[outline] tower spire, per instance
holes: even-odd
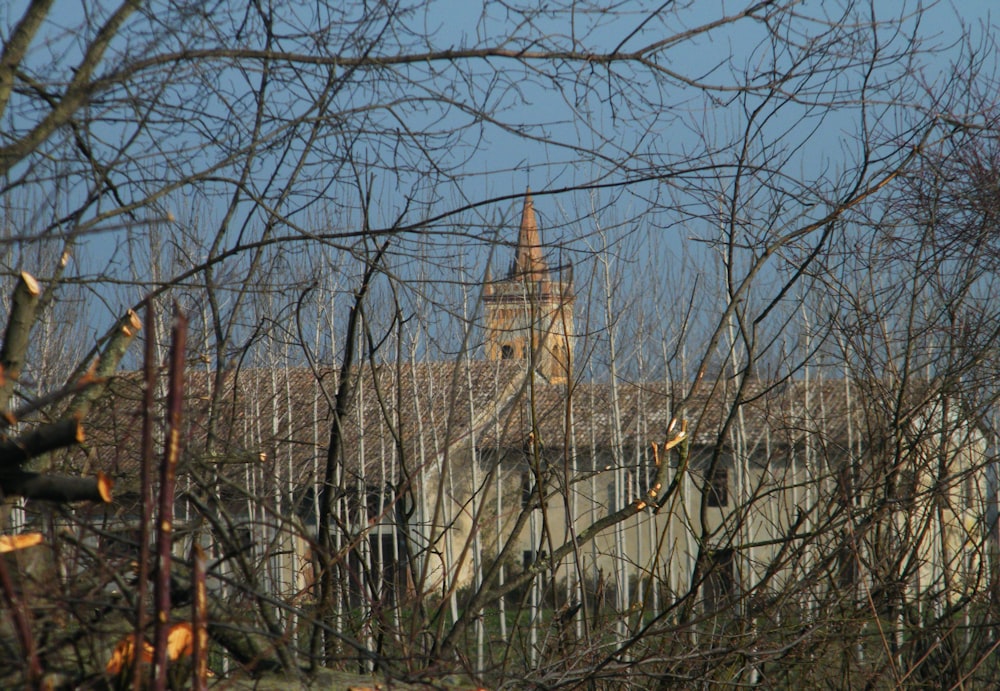
[[[548,268],[543,256],[540,238],[530,187],[526,191],[523,207],[515,262],[510,277],[533,282],[548,280]]]
[[[561,271],[557,280],[553,280],[544,257],[530,186],[525,193],[515,256],[505,280],[492,282],[488,273],[482,296],[485,312],[484,349],[489,360],[513,359],[527,361],[529,368],[551,383],[566,383],[571,374],[575,337],[573,329],[573,296],[571,282],[563,279]]]

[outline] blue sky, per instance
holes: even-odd
[[[533,140],[486,125],[482,139],[464,139],[462,145],[438,154],[450,157],[466,177],[450,190],[424,191],[429,195],[443,195],[428,213],[479,199],[520,192],[527,184],[537,189],[566,187],[600,181],[617,162],[620,175],[642,176],[644,166],[662,165],[671,158],[698,156],[706,145],[706,136],[717,141],[733,136],[743,125],[743,113],[731,104],[712,106],[699,91],[677,87],[658,94],[643,91],[649,83],[621,84],[619,94],[587,93],[568,79],[555,83],[533,68],[496,60],[480,71],[484,81],[493,68],[507,71],[519,93],[497,91],[489,98],[483,84],[457,85],[454,96],[469,105],[478,96],[491,106],[499,106],[498,119],[533,136]],[[571,36],[579,46],[597,51],[634,50],[672,32],[679,32],[744,8],[745,2],[699,0],[694,3],[667,3],[671,9],[684,7],[662,21],[649,19],[652,5],[624,3],[619,14],[580,11],[570,20],[538,17],[529,28],[517,23],[500,4],[441,0],[427,3],[406,21],[431,36],[429,49],[473,47],[496,43],[499,35],[513,31],[518,38],[509,45],[528,46],[533,37],[568,46]],[[773,58],[759,44],[764,35],[758,25],[743,21],[734,28],[723,27],[687,40],[663,54],[667,66],[686,76],[722,85],[734,81],[733,69],[756,70]],[[972,0],[964,3],[929,3],[918,31],[922,39],[943,50],[920,66],[929,87],[947,81],[964,31],[971,31],[972,41],[990,20],[991,2]],[[45,38],[51,44],[35,53],[38,60],[72,57],[73,34],[65,30],[75,26],[87,8],[111,6],[111,2],[80,2],[63,0]],[[804,150],[801,165],[837,166],[843,153],[838,138],[851,135],[852,124],[830,114],[822,125],[823,152]],[[776,113],[769,127],[785,136],[803,112],[793,107]],[[886,18],[908,15],[920,5],[913,2],[876,2]],[[807,17],[832,14],[839,3],[805,2],[796,10]],[[8,26],[19,17],[28,0],[17,0],[0,10],[0,22]],[[424,121],[416,110],[405,113],[407,127],[439,126],[433,109]],[[577,147],[601,150],[608,158],[589,164]],[[380,209],[385,223],[394,220],[403,203],[397,201]],[[386,179],[379,191],[388,199],[401,189],[395,181]],[[308,3],[301,5],[302,18],[287,17],[290,25],[308,26]],[[630,114],[639,98],[650,98],[649,104]],[[420,185],[411,181],[406,193],[420,193]],[[461,113],[454,109],[446,117],[461,122]],[[436,84],[446,94],[449,86]]]
[[[597,269],[592,251],[610,242],[632,281],[641,281],[651,264],[677,271],[684,284],[682,254],[703,262],[705,246],[717,236],[726,197],[738,204],[751,246],[769,234],[818,217],[857,164],[862,146],[857,134],[861,122],[868,122],[888,167],[893,161],[891,149],[904,146],[890,135],[928,107],[924,93],[948,87],[966,44],[979,49],[993,3],[932,4],[918,26],[911,20],[902,22],[930,50],[914,64],[905,62],[906,34],[881,33],[879,50],[901,50],[900,62],[880,73],[879,90],[863,111],[848,93],[864,75],[865,64],[851,65],[851,47],[843,47],[835,79],[813,72],[788,83],[794,97],[774,99],[763,91],[743,97],[726,86],[767,80],[771,63],[781,66],[802,55],[772,54],[761,24],[746,21],[693,36],[663,50],[657,59],[678,78],[657,81],[636,66],[616,65],[617,77],[609,82],[603,67],[578,62],[533,64],[498,58],[464,63],[463,79],[446,63],[409,67],[397,94],[360,82],[339,95],[331,108],[342,112],[399,97],[401,105],[377,111],[370,123],[419,131],[465,127],[425,161],[416,149],[402,151],[391,136],[357,137],[352,154],[374,189],[373,225],[387,227],[403,215],[402,224],[415,224],[470,203],[521,193],[528,184],[538,193],[536,203],[546,242],[564,245],[581,278]],[[409,15],[398,30],[428,35],[427,50],[495,45],[500,34],[513,34],[505,47],[582,47],[596,52],[631,51],[741,9],[746,3],[705,1],[667,4],[678,13],[651,16],[652,4],[624,3],[618,15],[596,10],[559,18],[511,16],[500,3],[428,2]],[[393,258],[400,273],[419,272],[441,283],[482,276],[489,246],[474,246],[465,234],[512,240],[521,200],[514,198],[447,217],[433,224],[434,235],[412,234],[403,238]],[[326,187],[343,140],[328,130],[323,154],[309,161],[307,174],[297,179],[288,219],[306,228],[358,224],[357,197],[346,174],[343,184]],[[111,3],[63,1],[33,59],[40,65],[69,68],[78,37],[71,30],[88,11]],[[183,233],[199,234],[221,216],[226,194],[206,189],[172,195],[162,205],[179,219],[169,231],[180,245]],[[91,261],[81,263],[81,272],[102,270],[112,256],[112,271],[127,276],[132,267],[120,233],[101,236],[90,243]],[[832,18],[841,3],[807,1],[798,6],[802,21],[785,25],[793,40],[823,40],[816,19]],[[783,191],[769,189],[765,175],[743,173],[746,184],[736,194],[733,185],[739,147],[745,140],[748,160],[782,181]],[[165,160],[163,168],[202,164],[225,150],[208,136],[187,161]],[[240,80],[254,80],[235,71],[214,75],[234,100],[248,97]],[[876,2],[886,18],[912,15],[917,3]],[[309,29],[316,4],[299,3],[300,17],[285,16],[286,24]],[[0,24],[10,27],[28,3],[24,0],[0,7]],[[230,241],[264,217],[256,208],[234,222]],[[281,185],[265,186],[271,160],[260,163],[260,192],[276,196]],[[423,91],[454,100],[454,108],[416,101]],[[453,180],[434,179],[431,164],[452,166]],[[306,91],[285,93],[290,108],[304,107]],[[127,127],[110,126],[104,132],[110,142],[127,137]],[[477,120],[464,108],[486,106],[493,120]],[[995,77],[995,55],[989,50],[983,70]],[[599,190],[568,190],[596,184],[623,185]],[[44,199],[55,193],[40,183],[33,191]],[[393,166],[402,161],[414,170],[400,175]],[[715,90],[684,84],[684,79],[702,81]],[[138,150],[156,152],[157,142],[144,142]],[[495,267],[507,263],[501,246]],[[825,70],[831,61],[818,61],[812,67]],[[373,48],[392,52],[391,42]],[[920,79],[901,79],[917,70]]]

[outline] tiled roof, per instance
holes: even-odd
[[[729,379],[693,388],[656,382],[577,383],[570,399],[566,385],[551,385],[539,377],[529,379],[523,361],[499,361],[426,362],[363,368],[343,422],[343,472],[371,477],[396,476],[401,455],[409,471],[474,445],[481,449],[524,448],[534,420],[542,444],[549,450],[574,445],[579,456],[616,446],[632,448],[666,440],[671,419],[687,419],[694,447],[707,449],[739,443],[751,454],[805,444],[807,438],[816,450],[839,454],[875,433],[872,413],[853,400],[857,393],[846,380],[789,381],[777,386],[749,380],[740,397],[745,402],[729,420],[737,390]],[[235,482],[263,458],[297,477],[309,478],[324,465],[332,426],[337,377],[334,369],[289,368],[285,369],[246,369],[223,374],[215,414],[209,412],[209,394],[216,378],[212,371],[188,371],[186,387],[186,464],[210,462],[215,471],[232,476]],[[117,474],[126,487],[137,478],[141,390],[137,375],[116,378],[111,396],[85,422],[92,451],[89,467]]]

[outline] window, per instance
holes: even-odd
[[[101,536],[100,543],[100,551],[103,556],[122,559],[137,560],[139,555],[141,534],[139,528],[121,528],[110,530]]]
[[[857,560],[853,549],[852,549],[845,535],[845,541],[836,551],[837,560],[836,563],[837,583],[841,589],[849,589],[858,583]]]
[[[524,471],[521,475],[521,503],[522,509],[527,509],[532,504],[534,491],[533,493],[531,478],[528,472]]]
[[[711,471],[708,478],[706,490],[708,494],[707,499],[708,506],[713,507],[724,507],[728,506],[728,469],[721,462],[717,462]]]
[[[707,553],[704,557],[703,565],[704,571],[703,593],[706,612],[719,610],[725,607],[735,592],[734,561],[734,551],[730,549],[721,549]]]
[[[532,565],[538,560],[544,560],[548,554],[544,551],[524,550],[522,554],[522,563],[524,568],[526,569]]]

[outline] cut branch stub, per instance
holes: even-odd
[[[77,394],[69,405],[67,415],[84,418],[95,401],[103,394],[107,384],[106,378],[110,377],[116,370],[130,344],[141,328],[142,322],[134,310],[129,310],[118,322],[110,334],[95,368],[86,374],[77,374],[77,379],[84,379],[88,384],[97,381]]]
[[[43,537],[42,533],[38,532],[30,532],[13,535],[0,535],[0,554],[12,552],[41,544]]]
[[[85,437],[82,425],[78,418],[68,418],[54,423],[43,425],[14,439],[0,439],[0,473],[8,469],[19,467],[29,460],[48,452],[82,443]]]
[[[38,501],[49,501],[61,503],[80,501],[88,501],[109,504],[112,500],[113,481],[101,472],[95,478],[85,478],[44,474],[18,470],[18,471],[0,473],[0,491],[6,497],[19,496]]]
[[[196,540],[192,547],[191,561],[193,566],[193,581],[192,585],[194,592],[192,607],[192,621],[193,635],[192,656],[194,660],[194,673],[192,687],[193,691],[205,691],[207,687],[208,665],[208,638],[207,618],[208,606],[206,582],[207,562],[206,555],[200,544]]]
[[[168,636],[167,621],[171,607],[170,580],[172,549],[172,528],[177,464],[181,449],[181,427],[184,387],[184,369],[188,320],[175,304],[167,390],[167,423],[166,436],[160,470],[160,486],[157,546],[157,568],[154,586],[155,620],[153,666],[154,664],[153,689],[165,689]]]
[[[0,410],[7,410],[15,384],[20,375],[29,343],[30,332],[35,320],[36,310],[41,293],[39,283],[28,272],[21,272],[18,283],[14,290],[10,314],[9,313],[3,344],[0,348],[0,365],[3,375],[0,385]]]

